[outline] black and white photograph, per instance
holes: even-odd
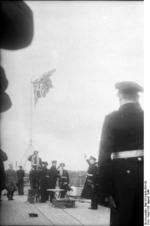
[[[149,63],[145,63],[144,48],[144,31],[145,1],[140,0],[94,1],[20,1],[2,0],[0,4],[1,23],[0,52],[0,226],[12,225],[57,226],[139,226],[150,225],[150,194],[148,172],[148,157],[144,151],[144,133],[145,87],[145,74],[147,75],[144,64],[149,67]],[[149,118],[149,110],[145,118]]]

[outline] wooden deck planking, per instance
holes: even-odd
[[[82,225],[103,226],[109,226],[110,218],[110,210],[107,208],[100,206],[99,206],[98,210],[91,210],[87,208],[91,205],[87,205],[84,203],[78,203],[76,204],[77,208],[73,209],[69,208],[64,211],[74,217],[81,222]]]
[[[0,205],[0,225],[38,225],[36,226],[43,225],[43,226],[47,225],[51,226],[52,225],[57,226],[55,225],[62,226],[81,226],[79,225],[86,226],[109,226],[109,209],[100,206],[98,210],[89,210],[88,208],[90,204],[88,203],[84,203],[76,202],[76,208],[67,208],[63,209],[55,208],[50,205],[50,203],[41,203],[31,204],[26,201],[28,197],[24,196],[15,196],[13,201],[8,201],[5,197],[4,199]],[[28,215],[30,212],[37,213],[39,217],[32,218]]]
[[[62,209],[51,207],[51,206],[47,204],[43,205],[39,204],[36,204],[36,206],[49,220],[53,222],[53,225],[66,225],[71,226],[80,225],[82,224],[78,221],[80,220],[73,219],[75,218],[71,216],[66,212]]]
[[[52,225],[52,224],[43,214],[39,212],[40,211],[33,206],[35,205],[28,204],[24,202],[21,202],[17,200],[11,201],[3,200],[0,207],[0,225]],[[33,212],[38,214],[38,217],[31,218],[28,214],[31,212]]]

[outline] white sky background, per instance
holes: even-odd
[[[45,98],[41,98],[33,111],[33,140],[34,148],[38,149],[43,160],[47,160],[49,163],[54,159],[65,162],[68,169],[78,170],[87,169],[87,165],[84,159],[84,154],[98,156],[98,152],[101,130],[105,115],[118,108],[118,101],[114,84],[119,81],[130,80],[135,81],[143,85],[144,70],[143,69],[144,59],[143,55],[144,41],[143,36],[144,30],[143,2],[71,2],[52,2],[32,1],[27,3],[33,11],[34,15],[35,32],[32,44],[27,48],[16,51],[3,51],[3,56],[2,63],[9,81],[9,87],[7,90],[11,97],[13,104],[12,108],[2,115],[3,120],[2,129],[2,147],[7,153],[9,158],[9,162],[14,162],[23,163],[29,152],[28,148],[30,136],[30,94],[31,88],[30,81],[35,79],[51,69],[56,68],[56,72],[52,75],[53,87]],[[143,97],[141,101],[143,106]]]

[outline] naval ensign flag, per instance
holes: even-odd
[[[52,82],[50,78],[50,76],[57,70],[55,69],[52,70],[44,74],[37,79],[32,82],[33,84],[34,99],[34,103],[36,104],[39,98],[44,97],[45,97],[48,92],[49,92],[50,88],[52,88],[53,87]]]

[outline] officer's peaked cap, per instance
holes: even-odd
[[[96,158],[94,156],[90,156],[90,159],[92,159],[96,161]]]
[[[60,163],[60,166],[65,166],[65,163]]]
[[[57,160],[53,160],[52,163],[57,163]]]
[[[123,82],[119,82],[115,84],[115,88],[119,90],[119,92],[124,93],[134,93],[143,92],[143,87],[136,83],[136,82],[129,81],[125,81]]]
[[[44,165],[48,165],[48,162],[44,161],[41,163]]]
[[[38,150],[34,150],[34,153],[38,153]]]

